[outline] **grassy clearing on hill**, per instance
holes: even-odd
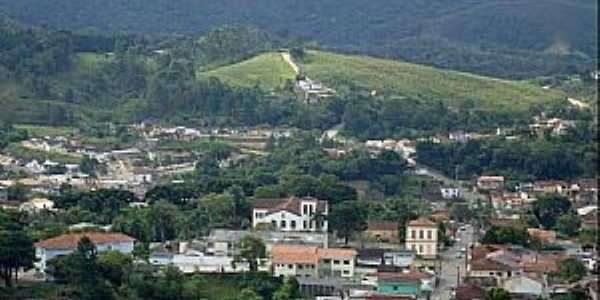
[[[38,138],[48,136],[69,136],[75,133],[75,129],[71,127],[53,127],[47,126],[25,125],[15,125],[16,128],[27,131],[28,135],[31,137]]]
[[[563,101],[564,96],[563,92],[552,90],[544,90],[529,83],[503,80],[441,69],[389,60],[379,59],[362,56],[354,56],[315,51],[309,51],[303,60],[303,70],[312,78],[318,79],[331,86],[339,89],[350,84],[367,89],[376,90],[380,93],[434,100],[440,100],[452,106],[456,106],[470,100],[476,108],[495,110],[500,109],[512,111],[523,111],[533,104],[542,104]]]
[[[232,65],[221,67],[205,72],[199,73],[197,77],[201,78],[216,77],[230,84],[247,87],[259,86],[262,89],[270,91],[282,88],[288,80],[295,80],[295,74],[293,70],[283,59],[280,53],[265,53],[244,61]]]
[[[79,164],[81,160],[81,156],[73,154],[67,154],[55,152],[47,152],[45,151],[27,148],[23,146],[19,143],[12,143],[7,146],[4,150],[5,152],[14,157],[22,159],[29,161],[35,159],[43,163],[46,160],[67,164]]]

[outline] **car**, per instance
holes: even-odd
[[[464,226],[460,226],[459,229],[459,231],[466,231],[467,227],[466,229],[466,226],[462,225]]]
[[[459,252],[456,254],[456,258],[461,259],[459,258],[463,258],[463,254]]]
[[[461,254],[462,253],[466,253],[466,251],[467,251],[465,247],[464,247],[460,249]]]

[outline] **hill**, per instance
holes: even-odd
[[[476,108],[488,110],[501,109],[511,111],[522,111],[528,109],[531,105],[557,102],[564,99],[564,95],[558,91],[543,90],[539,87],[523,82],[504,80],[465,73],[440,69],[408,63],[362,56],[343,55],[318,51],[310,51],[304,56],[302,65],[303,71],[311,77],[322,81],[326,84],[340,90],[347,86],[354,86],[364,89],[375,90],[379,93],[396,96],[402,96],[427,100],[439,100],[452,106],[456,107],[468,102],[473,103]]]
[[[195,0],[172,1],[168,0],[60,0],[48,1],[26,0],[0,0],[0,9],[20,21],[57,28],[75,30],[95,28],[105,32],[122,31],[147,34],[199,34],[224,24],[241,24],[254,26],[284,40],[298,40],[318,45],[322,48],[396,59],[505,78],[515,78],[589,71],[595,67],[597,48],[596,1],[590,0],[458,0],[454,1],[434,0],[425,2],[418,0],[383,0],[367,2],[360,0],[285,1],[275,0],[248,1],[244,0],[201,1]]]
[[[200,72],[196,74],[199,79],[211,77],[216,77],[227,83],[245,87],[252,87],[257,86],[265,90],[271,91],[283,88],[286,83],[295,79],[295,71],[287,64],[279,53],[264,53],[239,63],[217,68],[206,72]]]

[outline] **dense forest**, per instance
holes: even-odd
[[[369,3],[359,0],[345,0],[341,6],[338,0],[314,1],[289,1],[267,0],[250,2],[242,0],[210,1],[126,0],[46,1],[24,0],[18,1],[0,0],[0,4],[9,16],[23,22],[68,30],[81,29],[98,30],[102,32],[123,32],[159,35],[205,33],[220,25],[234,23],[254,26],[284,40],[295,40],[321,47],[399,59],[442,67],[501,77],[520,78],[542,75],[579,72],[586,73],[595,68],[597,29],[595,0],[560,0],[550,1],[528,0],[503,1],[471,0],[449,1],[436,0],[425,3],[417,0],[403,1],[385,0]]]

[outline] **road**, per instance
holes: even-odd
[[[441,270],[439,284],[432,295],[432,299],[437,300],[447,300],[451,299],[452,293],[450,287],[455,287],[457,283],[459,268],[461,278],[463,278],[466,270],[466,263],[465,254],[462,254],[459,258],[457,254],[461,253],[461,249],[468,249],[473,241],[473,226],[466,225],[464,230],[460,230],[456,233],[459,240],[452,247],[441,253]]]
[[[289,52],[281,52],[281,55],[282,57],[294,71],[297,75],[300,74],[300,69],[296,63],[293,60]]]

